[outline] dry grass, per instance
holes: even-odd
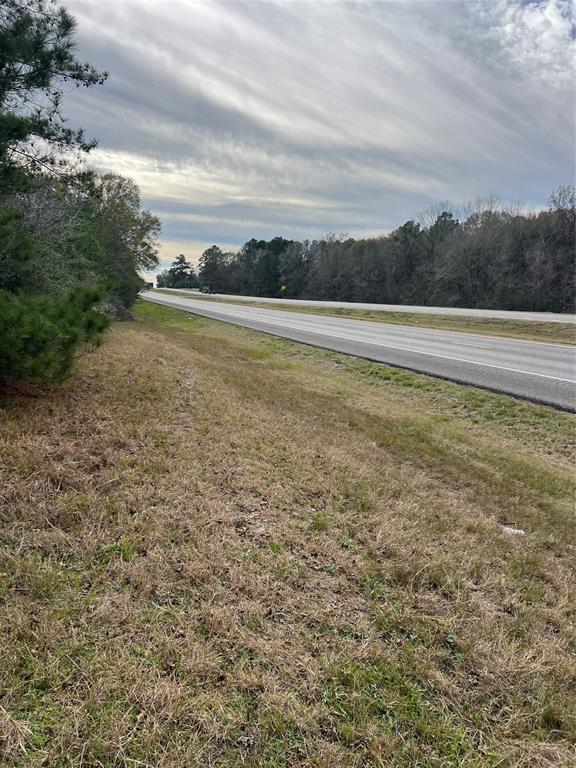
[[[478,334],[502,336],[521,339],[572,345],[576,344],[576,326],[568,322],[562,323],[539,321],[528,321],[435,315],[415,314],[377,310],[365,310],[349,308],[336,308],[312,306],[300,306],[287,303],[272,304],[264,302],[217,298],[204,295],[199,292],[188,292],[157,289],[157,292],[189,299],[229,303],[266,309],[279,310],[363,320],[399,325],[405,325]]]
[[[189,768],[196,766],[475,768],[482,766],[555,767],[575,764],[574,518],[571,440],[575,421],[570,415],[308,348],[148,304],[138,308],[138,321],[115,327],[100,350],[82,359],[78,374],[62,388],[42,393],[12,393],[2,404],[0,434],[1,511],[0,548],[0,734],[4,766]],[[524,535],[507,534],[503,524],[523,529]]]

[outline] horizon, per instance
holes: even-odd
[[[251,238],[316,239],[329,232],[344,232],[355,238],[383,235],[443,200],[458,204],[491,194],[504,201],[522,201],[530,209],[543,209],[552,190],[569,181],[574,164],[575,99],[572,81],[575,37],[566,0],[470,2],[453,0],[366,2],[174,2],[168,17],[162,2],[71,0],[65,4],[77,19],[77,56],[111,71],[108,82],[89,93],[77,91],[63,105],[69,119],[99,141],[88,164],[135,178],[142,191],[143,204],[163,220],[159,272],[181,252],[195,264],[203,250],[213,244],[232,251]]]

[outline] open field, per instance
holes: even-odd
[[[450,768],[573,766],[576,743],[576,606],[574,602],[574,415],[312,348],[141,302],[134,322],[115,325],[101,348],[81,359],[77,374],[59,389],[11,391],[0,404],[0,710],[1,766],[190,768],[194,766]]]
[[[415,314],[374,310],[364,310],[296,305],[278,302],[273,304],[269,303],[226,299],[204,295],[197,291],[192,292],[156,289],[158,293],[179,296],[185,298],[258,307],[264,309],[271,309],[364,320],[403,325],[412,325],[421,327],[509,337],[514,338],[576,345],[576,327],[569,323],[545,322],[536,322],[436,315]]]

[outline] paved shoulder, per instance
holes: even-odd
[[[570,410],[576,410],[576,349],[568,346],[404,326],[244,306],[219,302],[210,302],[154,293],[145,293],[143,299],[214,319],[232,323],[292,340],[393,365],[475,386],[491,389]]]
[[[557,313],[465,308],[455,307],[436,307],[409,305],[398,305],[334,301],[329,300],[285,299],[239,295],[213,294],[211,298],[240,302],[254,302],[270,304],[287,304],[293,306],[303,306],[327,308],[349,309],[414,314],[427,314],[447,316],[534,322],[542,322],[570,324],[576,324],[576,314]],[[197,291],[186,289],[161,289],[165,291],[176,291],[180,293],[189,293],[191,297],[198,295]]]

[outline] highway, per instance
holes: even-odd
[[[426,314],[491,319],[557,323],[576,324],[576,314],[484,309],[452,307],[440,307],[348,302],[341,301],[273,298],[222,294],[211,294],[209,298],[239,302],[253,302],[269,304],[285,304],[293,306],[304,306],[328,308],[351,309],[414,314]],[[203,296],[196,290],[163,288],[162,291],[174,291],[180,293],[188,293],[192,297]]]
[[[508,394],[571,411],[576,411],[576,348],[564,345],[510,339],[499,337],[413,327],[271,309],[256,308],[147,291],[140,295],[145,300],[216,320],[224,321],[298,342],[368,359],[454,381]]]

